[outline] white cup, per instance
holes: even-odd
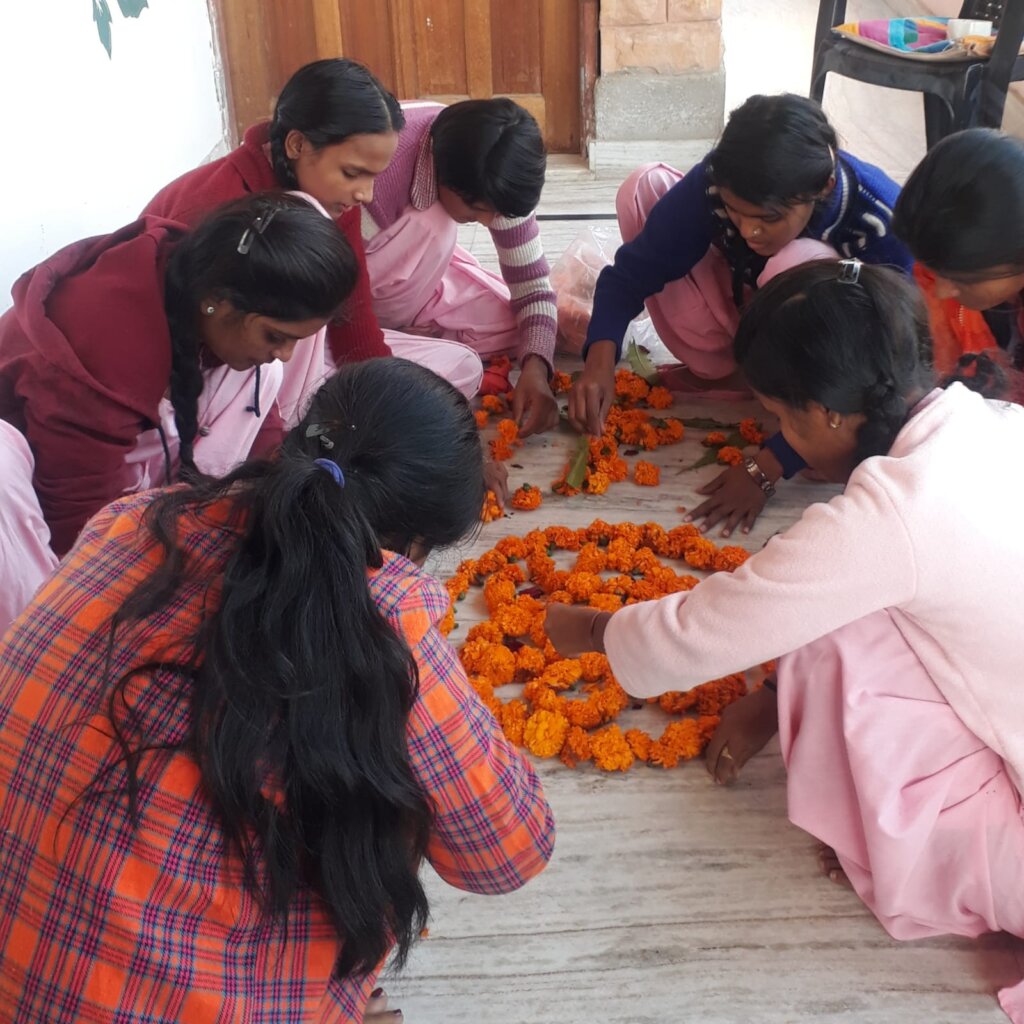
[[[948,38],[955,41],[970,36],[992,36],[993,23],[989,20],[967,19],[950,19],[948,23]]]

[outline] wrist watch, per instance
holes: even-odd
[[[767,498],[771,498],[775,493],[775,487],[760,467],[753,457],[747,457],[743,464],[748,473]]]

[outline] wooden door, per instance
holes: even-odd
[[[532,112],[539,121],[550,152],[581,153],[581,0],[278,0],[217,0],[234,127],[239,134],[248,124],[269,116],[277,89],[300,65],[322,57],[346,56],[366,64],[399,99],[434,98],[446,103],[467,98],[509,96]]]

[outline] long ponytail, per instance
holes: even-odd
[[[484,489],[480,448],[471,411],[462,395],[429,371],[403,360],[383,359],[345,366],[319,390],[302,422],[290,432],[277,459],[248,462],[226,477],[164,492],[148,510],[144,522],[165,555],[160,569],[135,591],[113,619],[112,633],[118,644],[131,643],[135,627],[195,590],[180,537],[183,516],[229,500],[229,525],[239,534],[223,572],[220,600],[176,669],[188,686],[192,718],[187,745],[200,767],[204,786],[228,842],[243,861],[246,884],[270,916],[283,922],[301,886],[318,893],[344,944],[337,969],[343,974],[372,970],[394,944],[401,964],[425,922],[429,905],[416,871],[426,851],[433,811],[411,768],[405,728],[419,688],[413,654],[374,603],[367,574],[382,566],[384,546],[397,551],[454,543],[476,523]],[[126,677],[115,683],[109,705],[128,777],[129,798],[137,790],[138,752],[159,744],[159,738],[134,735],[124,716]]]

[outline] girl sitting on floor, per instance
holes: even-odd
[[[546,631],[562,654],[604,650],[617,680],[639,698],[681,689],[779,657],[777,687],[757,689],[728,710],[708,750],[709,768],[719,780],[728,781],[779,728],[787,770],[790,819],[825,843],[850,882],[892,936],[903,939],[1004,930],[1024,937],[1022,784],[1024,776],[1024,649],[1019,642],[1024,533],[999,515],[1024,504],[1024,475],[1008,471],[1024,449],[1024,407],[984,398],[958,382],[940,389],[920,357],[929,342],[925,312],[911,281],[891,271],[849,262],[809,264],[781,275],[755,297],[741,322],[735,341],[737,362],[765,409],[779,417],[788,442],[812,465],[846,489],[829,502],[811,505],[793,527],[772,539],[733,574],[717,573],[689,592],[607,613],[552,604]],[[1016,1024],[1024,1022],[1024,986],[1001,993],[1002,1004]]]
[[[363,228],[374,307],[384,327],[458,340],[485,357],[507,354],[519,359],[520,373],[511,404],[522,437],[553,428],[558,420],[558,408],[550,387],[556,336],[556,309],[534,211],[544,185],[546,157],[539,127],[531,114],[507,98],[462,101],[447,107],[428,102],[404,102],[405,125],[392,163],[376,180],[373,198],[364,205]],[[477,260],[457,244],[458,224],[478,223],[489,230],[497,251],[501,278],[481,267]],[[495,386],[505,391],[508,385],[499,381]]]
[[[928,304],[936,369],[949,373],[965,355],[1002,350],[1017,369],[1024,367],[1022,332],[1024,267],[1024,142],[991,129],[973,129],[946,138],[930,151],[909,178],[895,207],[894,228],[918,261],[913,271]]]
[[[616,204],[623,245],[599,278],[584,352],[584,371],[569,395],[569,417],[576,429],[599,435],[614,395],[614,371],[629,323],[646,306],[660,338],[685,367],[685,382],[692,390],[747,390],[732,349],[740,314],[756,288],[782,270],[813,258],[843,255],[910,271],[912,259],[891,230],[892,208],[900,189],[883,171],[839,149],[836,134],[819,105],[808,98],[785,94],[753,96],[732,112],[717,147],[686,174],[663,164],[645,165],[628,177],[619,191]],[[710,498],[690,514],[708,529],[724,518],[726,536],[740,524],[748,531],[780,477],[789,478],[806,465],[777,434],[749,465],[727,469],[700,491]]]
[[[199,1024],[226,1021],[358,1021],[385,1008],[374,979],[392,949],[401,965],[428,918],[428,903],[418,872],[425,858],[449,884],[474,893],[509,893],[542,870],[553,851],[554,823],[537,778],[470,687],[456,653],[437,628],[450,603],[444,587],[421,568],[430,549],[456,542],[476,527],[483,497],[482,458],[474,417],[465,399],[443,379],[405,360],[379,359],[345,366],[322,387],[274,460],[248,462],[225,477],[124,498],[100,512],[0,646],[0,955],[0,1003],[9,1017],[64,1024],[144,1019]]]
[[[227,472],[256,449],[273,447],[323,377],[324,328],[355,285],[357,267],[350,247],[331,219],[301,197],[279,194],[251,196],[219,211],[192,232],[176,223],[149,216],[119,231],[70,245],[21,277],[13,289],[14,305],[0,320],[0,417],[23,433],[35,458],[33,485],[57,555],[65,554],[90,516],[121,495],[174,481],[181,471]],[[0,518],[7,514],[7,491],[0,498]],[[3,587],[13,568],[1,566]]]
[[[469,397],[477,392],[483,372],[479,356],[472,349],[453,341],[413,337],[397,332],[383,332],[374,313],[361,230],[362,207],[373,199],[376,179],[390,164],[406,120],[397,101],[365,66],[345,58],[319,60],[299,68],[282,88],[271,119],[249,127],[240,146],[225,157],[192,170],[165,187],[150,202],[143,213],[194,224],[219,204],[251,193],[281,189],[302,191],[317,199],[337,222],[352,248],[359,265],[358,279],[341,315],[329,326],[327,356],[331,365],[391,354],[414,359],[445,377]]]

